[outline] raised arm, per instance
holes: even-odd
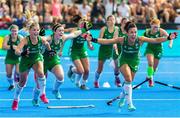
[[[143,37],[139,37],[139,40],[143,42],[155,43],[159,43],[163,42],[167,40],[172,40],[176,38],[177,37],[177,33],[175,31],[174,33],[171,33],[167,36],[165,36],[157,38],[150,38],[142,36]]]
[[[91,29],[93,25],[91,24],[93,23],[88,22],[84,22],[83,27],[81,30],[73,31],[75,32],[65,35],[64,35],[63,39],[65,40],[70,38],[74,38],[84,33],[85,33]]]
[[[125,37],[119,37],[110,39],[106,40],[108,39],[98,38],[93,38],[92,35],[88,34],[86,37],[87,42],[88,41],[91,41],[97,43],[106,45],[111,44],[119,43],[123,42],[124,38]]]
[[[64,38],[63,36],[64,41],[68,39],[74,38],[82,34],[82,30],[78,30],[76,31],[75,31],[69,34],[64,34]]]

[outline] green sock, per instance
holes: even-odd
[[[148,66],[147,70],[148,76],[148,78],[152,78],[154,73],[154,71],[153,67]]]

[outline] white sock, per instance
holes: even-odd
[[[33,90],[33,100],[38,100],[40,92],[40,91],[36,86]]]
[[[76,67],[73,66],[71,70],[74,74],[75,73],[77,72]]]
[[[13,81],[12,77],[7,77],[8,82],[10,85],[14,85],[14,79]]]
[[[40,89],[40,95],[45,94],[46,84],[46,80],[45,75],[43,78],[39,78],[38,76],[39,89],[40,87],[39,91]]]
[[[24,87],[20,87],[17,83],[15,90],[15,92],[14,99],[19,101],[21,92],[22,92],[23,88]]]
[[[100,74],[97,72],[95,72],[95,81],[98,81],[100,77]]]
[[[64,81],[65,80],[57,80],[56,78],[54,85],[53,90],[58,91],[60,86]]]
[[[88,81],[83,79],[82,81],[82,85],[85,85],[87,82]]]
[[[131,82],[125,82],[124,86],[123,87],[125,94],[125,98],[127,99],[127,103],[128,105],[132,105],[133,104],[132,101],[132,86]]]
[[[77,74],[76,79],[76,83],[79,83],[82,77],[82,74]]]

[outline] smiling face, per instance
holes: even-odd
[[[65,27],[61,26],[59,27],[58,27],[54,33],[56,36],[60,38],[61,37],[64,35],[64,28]]]
[[[160,20],[158,19],[153,19],[150,24],[151,25],[151,29],[152,33],[155,33],[159,31],[160,27]]]
[[[13,38],[17,37],[18,33],[18,26],[14,25],[11,25],[9,29],[10,29],[11,33],[11,35]]]
[[[39,24],[35,23],[33,23],[30,27],[29,31],[30,35],[35,37],[39,36],[39,33],[40,29]]]
[[[137,35],[137,28],[135,27],[131,28],[130,28],[127,33],[128,37],[128,38],[131,42],[135,42]]]
[[[154,33],[158,32],[160,27],[160,26],[156,24],[152,24],[151,27],[151,31]]]

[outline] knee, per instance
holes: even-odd
[[[64,76],[62,75],[57,75],[56,78],[58,81],[63,81],[64,83]]]
[[[152,67],[154,65],[153,61],[149,61],[148,64],[148,66]]]
[[[128,76],[125,76],[125,80],[126,82],[131,83],[132,81],[132,79],[130,75],[126,75]]]
[[[20,77],[20,80],[18,85],[21,87],[24,87],[26,85],[27,79],[26,77]]]
[[[83,75],[84,74],[84,70],[77,70],[77,74],[79,74]]]
[[[40,78],[44,78],[45,77],[44,73],[38,73],[38,77]]]

